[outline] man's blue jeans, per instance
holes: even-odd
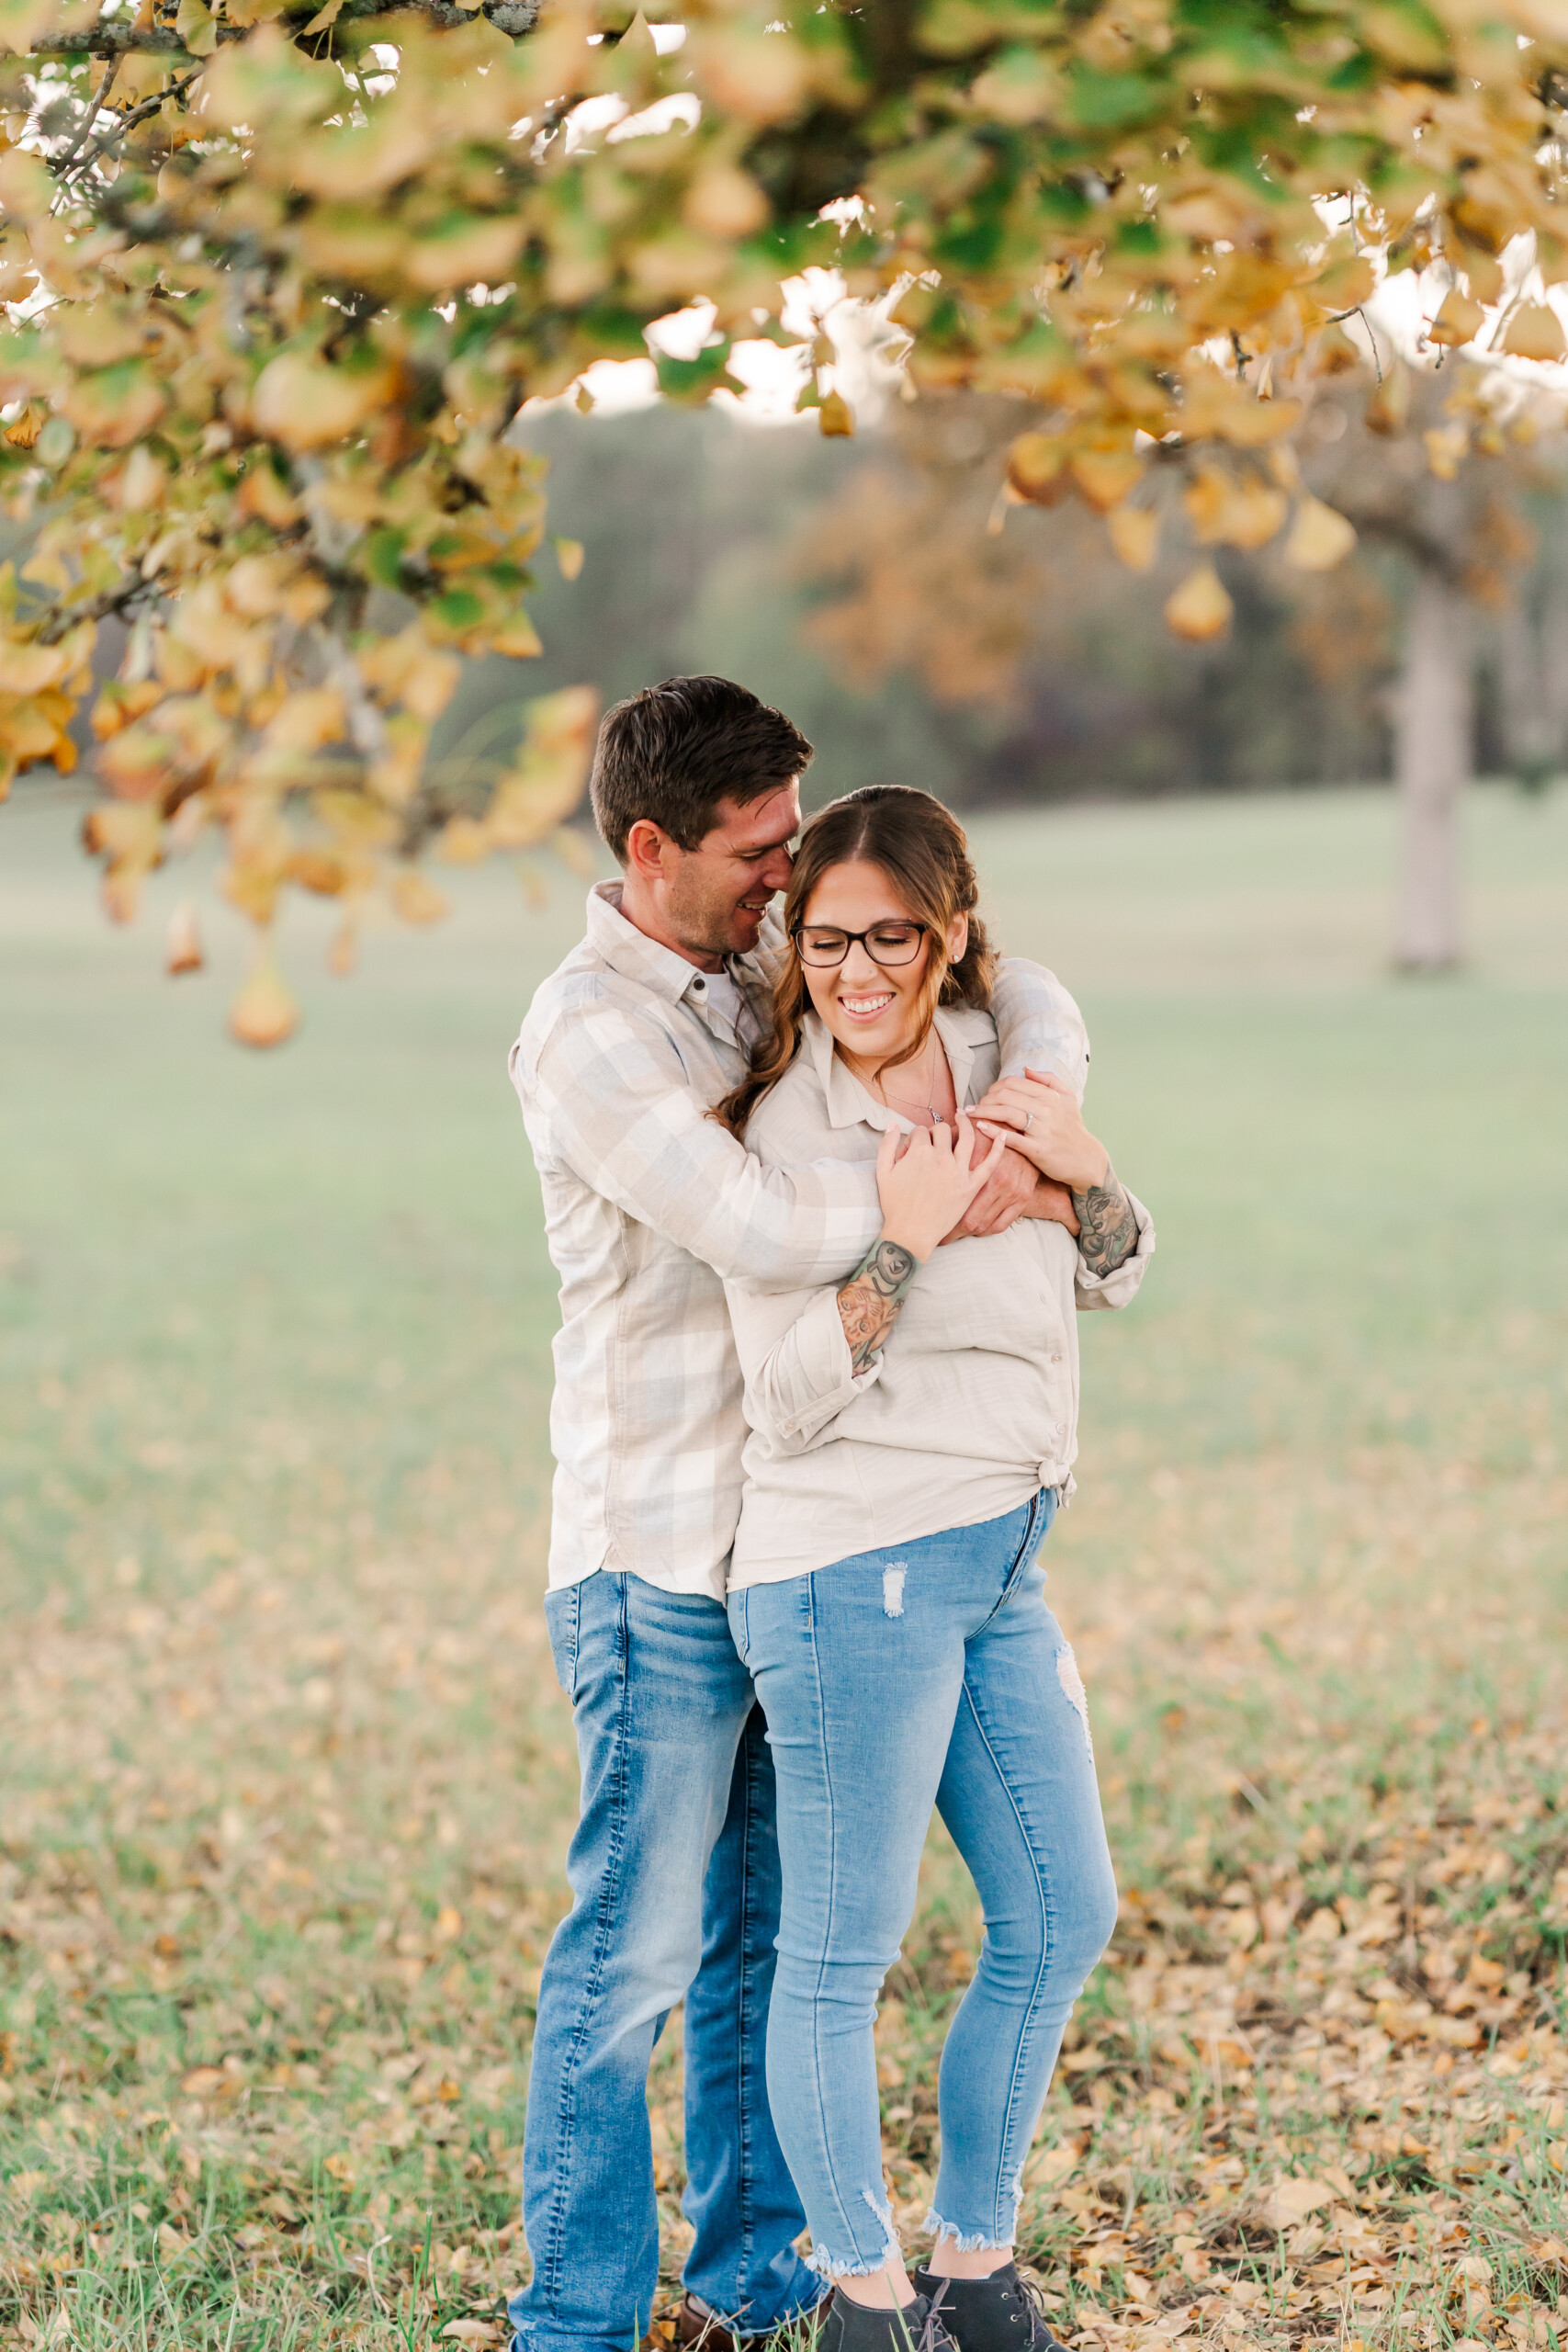
[[[873,2028],[880,1988],[915,1908],[919,1861],[934,1802],[971,1871],[981,1897],[986,1929],[978,1965],[948,2033],[938,2078],[942,2154],[931,2222],[968,2252],[1013,2243],[1021,2177],[1071,2007],[1115,1926],[1116,1896],[1098,1797],[1085,1697],[1072,1653],[1045,1603],[1035,1552],[1055,1510],[1048,1492],[1006,1516],[731,1594],[730,1621],[766,1713],[778,1784],[783,1912],[766,2059],[773,2115],[811,2222],[814,2265],[829,2278],[873,2272],[896,2246],[883,2175]]]
[[[574,1905],[553,1937],[543,1971],[534,2045],[524,2155],[524,2218],[535,2276],[510,2308],[520,2352],[631,2352],[651,2319],[658,2269],[658,2227],[646,2089],[651,2053],[670,2011],[684,1998],[686,2214],[696,2232],[683,2279],[728,2325],[759,2334],[814,2305],[821,2287],[792,2245],[806,2221],[773,2129],[765,2086],[765,2027],[774,1969],[779,1894],[773,1772],[748,1674],[735,1652],[724,1606],[706,1597],[670,1594],[633,1576],[602,1571],[547,1597],[547,1619],[558,1677],[574,1707],[581,1774],[581,1818],[567,1859]]]

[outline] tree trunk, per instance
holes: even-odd
[[[1400,809],[1401,844],[1395,958],[1402,969],[1437,972],[1455,966],[1461,957],[1457,836],[1461,793],[1471,774],[1474,720],[1474,650],[1472,615],[1464,596],[1438,573],[1422,571],[1410,610],[1403,674],[1394,696],[1395,767]]]

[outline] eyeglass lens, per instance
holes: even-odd
[[[880,966],[893,967],[912,962],[919,950],[924,927],[914,923],[892,923],[879,926],[861,936],[870,959]],[[801,931],[798,943],[803,963],[829,968],[843,962],[854,935],[840,930],[815,927]]]

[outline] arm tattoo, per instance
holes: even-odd
[[[854,1372],[858,1374],[881,1346],[895,1323],[919,1269],[919,1261],[903,1246],[885,1238],[876,1241],[838,1295],[837,1302]]]
[[[1114,1272],[1134,1250],[1138,1238],[1136,1222],[1128,1198],[1108,1161],[1104,1182],[1085,1192],[1073,1191],[1071,1197],[1080,1227],[1079,1250],[1090,1272],[1103,1276]]]

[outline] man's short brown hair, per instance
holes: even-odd
[[[598,738],[590,787],[592,809],[601,836],[620,863],[626,862],[629,831],[640,820],[653,820],[682,848],[694,849],[712,828],[721,796],[747,805],[801,775],[814,756],[813,747],[784,714],[728,680],[712,675],[670,679],[615,706],[604,717]]]

